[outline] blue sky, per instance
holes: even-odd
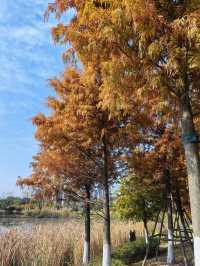
[[[37,152],[38,148],[36,141],[34,139],[34,128],[31,123],[31,117],[41,111],[46,113],[45,104],[45,97],[53,93],[48,86],[48,79],[62,73],[64,66],[60,55],[65,48],[54,45],[50,33],[50,27],[57,22],[52,20],[47,23],[44,23],[43,15],[49,1],[47,0],[1,0],[0,11],[0,197],[8,194],[19,195],[20,191],[15,185],[17,176],[26,176],[30,174],[31,170],[29,166],[32,156]]]

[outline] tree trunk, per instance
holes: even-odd
[[[59,207],[59,191],[57,190],[56,189],[54,202],[54,206],[58,211]]]
[[[145,257],[143,261],[142,266],[143,266],[145,265],[148,258],[150,245],[149,240],[149,233],[146,219],[143,220],[144,228],[145,243],[146,245],[146,252]]]
[[[169,170],[167,170],[166,175],[166,188],[167,204],[167,208],[168,226],[168,242],[167,259],[167,265],[173,265],[175,261],[174,250],[174,245],[173,228],[173,217],[172,208],[171,191],[171,180]]]
[[[111,243],[110,224],[110,217],[109,198],[109,193],[108,174],[108,153],[106,140],[104,135],[103,139],[104,149],[104,164],[103,179],[104,177],[103,184],[103,201],[104,215],[104,219],[103,238],[103,257],[102,266],[111,266]]]
[[[200,160],[197,140],[196,135],[191,108],[190,103],[189,97],[185,97],[182,101],[182,117],[181,121],[182,133],[182,137],[184,146],[187,169],[188,174],[189,190],[191,208],[192,216],[193,232],[194,242],[194,246],[195,266],[200,266]]]
[[[175,260],[174,253],[174,247],[173,230],[173,226],[172,215],[172,211],[171,200],[168,204],[168,243],[167,260],[167,264],[169,265],[173,265]]]
[[[91,186],[87,185],[85,187],[85,200],[84,204],[85,222],[85,236],[84,243],[83,260],[83,265],[85,265],[89,264],[90,258],[90,187]]]

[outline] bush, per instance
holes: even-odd
[[[143,259],[145,255],[146,251],[146,245],[143,239],[139,239],[133,242],[129,242],[120,247],[114,251],[112,256],[114,259],[122,261],[124,264],[122,265],[130,264],[130,263],[139,261]],[[155,253],[156,247],[158,243],[157,239],[151,239],[150,242],[150,246],[149,255],[150,257],[155,255]]]

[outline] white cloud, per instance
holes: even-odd
[[[56,50],[51,39],[50,32],[50,26],[46,23],[45,25],[43,18],[43,14],[48,2],[40,0],[35,1],[31,0],[27,1],[21,0],[16,0],[13,4],[13,0],[1,0],[3,9],[0,9],[0,66],[1,64],[0,78],[1,82],[0,87],[0,91],[7,91],[21,93],[26,93],[33,96],[35,87],[35,81],[38,80],[42,81],[40,84],[46,85],[46,80],[57,72],[59,63],[61,63],[60,55],[56,54]]]

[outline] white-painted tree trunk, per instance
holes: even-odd
[[[105,243],[103,245],[103,259],[102,266],[111,266],[111,246],[109,244]]]
[[[200,266],[200,162],[199,149],[197,141],[191,141],[192,137],[194,138],[196,134],[192,113],[189,96],[186,95],[182,102],[182,117],[181,121],[182,131],[182,136],[184,140],[184,146],[186,162],[188,175],[189,190],[192,219],[193,230],[194,244],[195,266]]]
[[[83,265],[88,265],[90,261],[90,187],[91,186],[87,185],[85,187],[85,195],[84,204],[85,222],[85,230],[84,245],[83,256],[83,260],[82,258]]]
[[[142,263],[142,266],[145,266],[148,258],[149,252],[149,243],[150,245],[149,240],[149,234],[147,225],[146,218],[144,222],[143,220],[144,226],[144,232],[146,247],[146,253],[144,259]]]
[[[149,244],[148,233],[146,228],[144,228],[144,233],[146,246],[147,245]]]
[[[168,240],[167,259],[167,265],[173,265],[175,261],[174,246],[173,226],[173,219],[172,206],[172,202],[171,185],[171,177],[169,169],[167,169],[165,170],[166,188],[167,206],[167,212],[168,226],[167,230]]]
[[[167,259],[167,264],[170,265],[174,264],[175,260],[174,249],[174,243],[173,232],[173,228],[172,207],[170,197],[168,194],[168,242]]]
[[[194,237],[194,252],[195,262],[195,266],[200,266],[200,237]]]
[[[90,256],[90,243],[88,241],[84,241],[84,245],[83,258],[83,265],[85,265],[89,264],[90,258],[89,260]]]
[[[175,259],[174,256],[174,248],[173,235],[173,231],[170,229],[168,229],[168,243],[167,258],[167,264],[170,265],[174,264]]]
[[[105,134],[103,138],[104,150],[104,162],[103,181],[103,203],[104,217],[103,236],[103,255],[102,266],[111,266],[111,240],[110,221],[110,205],[109,207],[110,201],[109,189],[108,174],[108,159],[109,153],[107,149],[107,144],[106,137]]]

